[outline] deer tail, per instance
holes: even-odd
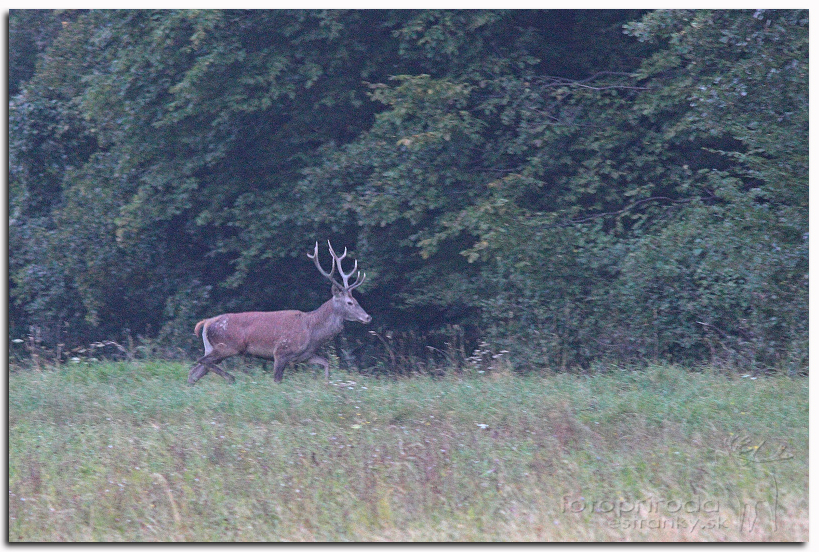
[[[195,335],[200,336],[200,328],[203,328],[201,334],[204,346],[205,351],[205,355],[209,355],[213,348],[208,338],[207,334],[209,325],[214,319],[219,317],[214,317],[199,321],[196,325],[194,331],[195,331]]]
[[[200,336],[200,328],[210,320],[211,319],[203,319],[196,324],[194,332],[196,336]]]

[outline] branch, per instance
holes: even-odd
[[[656,197],[646,198],[633,203],[619,210],[595,214],[581,219],[575,219],[567,221],[570,224],[577,224],[587,222],[598,218],[622,214],[627,211],[644,203],[655,201],[668,201],[677,204],[688,203],[697,198],[680,199],[678,200],[666,197],[660,196]]]
[[[601,76],[610,75],[625,77],[633,77],[631,73],[613,72],[598,72],[584,79],[576,80],[560,77],[544,77],[537,79],[544,87],[568,86],[584,88],[598,91],[612,89],[641,90],[648,90],[651,88],[638,86],[614,84],[605,86],[594,86],[587,84]]]

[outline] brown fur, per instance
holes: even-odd
[[[265,312],[228,313],[199,321],[194,328],[195,335],[199,336],[205,333],[212,350],[198,360],[190,372],[188,380],[191,385],[211,370],[232,382],[234,377],[216,366],[227,357],[243,354],[274,360],[274,377],[277,382],[281,381],[285,366],[291,362],[307,362],[322,365],[325,370],[325,377],[329,379],[329,362],[315,354],[318,348],[342,331],[344,320],[368,323],[372,318],[362,309],[349,292],[334,290],[334,297],[314,311],[306,312],[292,310]]]
[[[350,284],[349,279],[357,268],[357,262],[349,273],[343,272],[341,261],[346,257],[347,249],[338,256],[328,242],[333,264],[331,271],[327,272],[322,268],[318,259],[318,242],[312,255],[307,256],[313,260],[320,273],[332,282],[332,298],[315,310],[307,313],[293,310],[262,312],[229,313],[202,320],[195,325],[194,332],[198,337],[201,328],[206,352],[190,370],[187,382],[192,385],[211,370],[233,383],[234,377],[217,366],[224,359],[241,353],[274,360],[274,380],[280,382],[286,365],[291,362],[308,362],[324,366],[325,376],[329,381],[329,362],[315,354],[318,348],[340,332],[345,321],[371,322],[371,318],[352,296],[352,291],[364,282],[365,275],[359,271],[354,282]],[[336,267],[343,282],[339,282],[333,278]]]

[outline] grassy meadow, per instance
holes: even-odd
[[[379,379],[335,371],[329,386],[316,371],[287,369],[282,385],[257,368],[243,373],[234,363],[235,386],[210,373],[193,388],[186,386],[187,365],[165,362],[97,363],[15,371],[9,375],[9,541],[803,541],[808,539],[808,379],[727,375],[712,371],[692,372],[667,365],[595,375],[516,375],[500,370],[432,378]]]

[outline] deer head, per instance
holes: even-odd
[[[352,295],[352,291],[364,282],[366,274],[357,270],[357,259],[354,263],[354,267],[347,274],[343,271],[341,261],[346,257],[347,251],[346,247],[340,256],[336,254],[328,240],[329,251],[333,259],[330,273],[326,272],[322,267],[318,259],[318,242],[316,242],[313,254],[308,253],[307,256],[313,260],[317,268],[322,275],[331,281],[333,297],[333,309],[347,321],[354,321],[367,324],[372,320],[371,316],[365,312]],[[343,283],[339,283],[333,276],[336,266]],[[357,271],[355,282],[349,284],[349,278]]]

